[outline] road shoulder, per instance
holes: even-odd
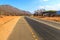
[[[14,19],[10,21],[5,24],[3,24],[0,28],[0,40],[7,40],[8,37],[11,33],[18,20],[21,18],[19,17],[14,17]]]

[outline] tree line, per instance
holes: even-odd
[[[41,10],[37,10],[34,12],[34,16],[46,16],[51,17],[58,16],[56,12],[58,12],[54,10],[50,10],[46,11],[45,9],[39,9]]]

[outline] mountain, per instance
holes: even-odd
[[[3,15],[18,15],[16,16],[25,15],[30,15],[31,13],[27,11],[21,10],[9,5],[0,5],[0,14]]]

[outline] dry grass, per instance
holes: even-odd
[[[7,40],[10,35],[12,32],[17,22],[20,18],[20,16],[5,16],[2,18],[0,18],[0,25],[1,23],[0,28],[0,40]],[[4,25],[4,23],[5,23],[5,24]],[[3,25],[2,26],[2,24],[3,24]]]
[[[44,20],[55,21],[60,22],[60,17],[44,17],[38,16],[37,18],[43,19]]]
[[[0,25],[4,24],[9,21],[13,19],[13,18],[17,16],[12,16],[14,17],[10,16],[3,16],[3,18],[0,17]]]
[[[60,17],[44,17],[46,18],[41,18],[46,20],[55,21],[60,22]]]

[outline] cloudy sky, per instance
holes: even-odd
[[[0,5],[5,5],[6,4],[11,5],[17,8],[24,10],[33,12],[34,11],[38,9],[42,9],[43,8],[47,10],[60,10],[60,0],[0,0]]]

